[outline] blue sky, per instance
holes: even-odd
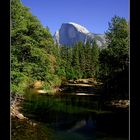
[[[115,15],[126,18],[128,21],[129,19],[129,0],[21,0],[24,5],[30,8],[30,10],[34,16],[38,16],[37,17],[40,21],[44,27],[48,26],[50,30],[51,33],[54,34],[56,30],[60,29],[61,24],[67,22],[74,22],[84,26],[85,27],[90,31],[94,33],[104,33],[108,28],[108,22],[110,22],[112,17]]]

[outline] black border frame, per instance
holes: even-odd
[[[1,46],[0,55],[0,85],[1,89],[0,94],[0,128],[1,126],[0,133],[0,139],[4,139],[6,140],[10,139],[10,1],[8,0],[4,0],[3,2],[2,0],[0,5],[1,5],[0,11],[1,17],[0,15],[1,20],[0,25],[1,29],[0,30],[0,42]]]
[[[140,115],[139,117],[140,103],[140,99],[138,95],[139,95],[139,83],[140,85],[139,78],[140,69],[139,66],[140,62],[139,56],[140,58],[140,47],[139,43],[140,39],[139,35],[140,33],[139,29],[140,27],[140,20],[139,9],[140,11],[139,2],[140,4],[139,0],[131,0],[130,3],[130,70],[130,81],[129,79],[130,87],[130,111],[129,109],[130,116],[129,114],[130,120],[130,130],[130,139],[135,140],[139,139],[139,125],[140,127],[139,121]]]

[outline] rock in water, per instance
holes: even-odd
[[[56,32],[54,36],[54,40],[58,45],[62,45],[73,46],[75,43],[80,42],[86,43],[87,41],[91,43],[93,43],[93,42],[95,39],[98,46],[99,47],[105,47],[105,39],[104,35],[94,34],[89,31],[84,27],[78,24],[71,22],[67,23],[64,23],[62,24],[60,29],[57,31]]]

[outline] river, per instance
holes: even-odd
[[[36,95],[40,97],[36,99],[39,101],[39,98],[45,100],[44,106],[47,105],[48,107],[41,110],[42,109],[37,106],[34,110],[30,110],[30,114],[25,114],[32,119],[42,122],[48,127],[49,127],[55,131],[53,138],[55,140],[128,140],[129,132],[129,120],[128,109],[119,108],[111,107],[105,105],[103,97],[99,94],[98,89],[94,87],[89,85],[87,86],[79,86],[75,84],[69,85],[71,84],[61,87],[64,89],[62,92],[55,95]]]

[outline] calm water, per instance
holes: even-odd
[[[40,109],[40,112],[35,114],[38,121],[41,121],[48,126],[54,129],[55,131],[54,140],[128,140],[128,134],[129,136],[128,130],[129,130],[128,126],[129,126],[128,110],[124,109],[118,109],[107,107],[104,104],[101,96],[96,93],[96,89],[92,87],[81,88],[73,87],[67,87],[65,91],[62,93],[58,95],[54,96],[42,96],[45,101],[45,106],[47,101],[48,105],[47,111],[43,110],[42,112]],[[84,93],[84,95],[78,95],[76,94],[79,93]],[[89,95],[85,95],[86,94],[91,94]]]

